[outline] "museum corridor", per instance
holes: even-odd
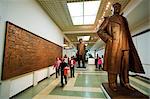
[[[146,99],[150,98],[150,7],[150,0],[0,0],[0,99],[109,99],[113,98],[122,99],[128,98],[129,99]],[[73,72],[75,69],[74,77],[71,77],[70,70]],[[58,73],[59,68],[62,76],[55,75]],[[103,67],[99,71],[100,64]],[[69,69],[69,75],[66,74]],[[69,80],[66,82],[66,77]]]

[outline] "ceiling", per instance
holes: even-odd
[[[106,11],[105,16],[110,16],[111,14],[111,7],[109,7],[107,11],[105,9],[108,2],[110,2],[112,4],[116,2],[119,2],[122,6],[122,11],[125,7],[131,0],[101,0],[101,2],[97,15],[96,19],[94,24],[90,25],[73,25],[69,12],[67,5],[67,2],[77,2],[84,1],[82,0],[37,0],[39,3],[49,16],[61,30],[68,39],[69,40],[65,40],[65,43],[69,42],[76,46],[77,42],[78,44],[77,37],[78,36],[91,36],[89,41],[87,42],[88,44],[87,48],[89,49],[97,42],[99,38],[95,32],[95,29],[98,24],[99,24],[99,20],[102,19],[103,12]],[[90,1],[92,0],[83,0],[85,1]]]
[[[85,40],[85,43],[88,44],[87,49],[90,49],[95,43],[99,38],[96,33],[76,33],[74,34],[64,34],[70,39],[71,43],[72,43],[76,46],[79,41],[77,39],[78,36],[90,36],[90,37],[89,41],[86,42]]]

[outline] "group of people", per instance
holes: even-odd
[[[64,58],[56,58],[56,60],[53,66],[55,67],[53,67],[56,71],[56,77],[57,79],[59,74],[61,77],[61,86],[63,87],[64,86],[64,82],[63,82],[65,78],[65,84],[67,84],[67,79],[69,70],[70,70],[70,74],[71,78],[76,76],[74,76],[74,71],[76,70],[74,70],[76,62],[73,56],[72,56],[70,60],[68,60],[70,59],[66,57],[66,56],[65,54]]]

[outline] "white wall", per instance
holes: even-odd
[[[43,80],[44,78],[51,77],[49,76],[55,73],[55,68],[54,70],[52,66],[49,67],[48,67],[32,72],[18,76],[15,77],[11,79],[3,81],[0,89],[0,97],[2,97],[2,99],[9,99],[9,97],[11,97],[26,89],[31,86],[35,86],[37,85],[39,81]]]
[[[66,54],[70,59],[72,56],[76,56],[76,54],[77,50],[75,49],[63,49],[63,56]]]
[[[136,40],[137,44],[136,43],[137,49],[137,50],[141,59],[143,65],[144,64],[150,64],[150,42],[149,44],[150,40],[149,37],[150,39],[150,31],[147,33],[143,34],[136,37],[135,36]]]
[[[98,54],[101,58],[103,54],[103,58],[104,56],[105,49],[102,49],[96,52],[96,54]]]
[[[4,46],[3,48],[4,42],[5,28],[4,17],[6,16],[3,15],[4,11],[3,11],[5,7],[2,2],[4,1],[0,1],[0,76],[1,78],[1,74],[2,70],[1,72],[2,66],[3,52],[3,50]]]
[[[34,86],[38,84],[37,83],[47,77],[48,77],[49,73],[48,74],[49,69],[48,71],[49,68],[45,68],[35,71],[34,72]]]
[[[87,53],[87,55],[90,54],[94,57],[95,57],[95,51],[91,50],[90,49]]]
[[[63,45],[63,36],[61,32],[61,31],[49,17],[35,0],[0,0],[0,18],[1,16],[0,25],[0,38],[1,36],[0,43],[0,70],[1,72],[2,63],[3,51],[4,41],[5,29],[5,25],[6,21],[9,21],[15,24],[40,36],[61,46]]]
[[[23,90],[24,90],[29,87],[33,85],[33,73],[31,73],[25,76],[17,78],[19,79],[14,79],[10,81],[11,83],[10,84],[9,97],[13,97],[11,96],[15,95]]]
[[[3,55],[4,43],[5,29],[6,21],[9,21],[31,32],[44,38],[61,46],[63,46],[63,36],[61,31],[56,25],[45,12],[37,2],[36,0],[0,0],[0,40],[0,76],[1,78]],[[33,74],[33,78],[32,80],[33,82],[29,84],[20,82],[20,76],[13,80],[11,79],[3,81],[2,81],[0,93],[0,97],[4,98],[2,99],[7,99],[11,96],[19,92],[17,91],[21,91],[25,88],[20,87],[20,85],[23,86],[29,87],[33,83],[34,83],[36,79],[38,80],[38,78],[35,78]],[[51,74],[55,72],[54,70],[44,70],[41,75],[39,73],[39,80],[40,80],[47,75],[45,74]],[[28,77],[22,77],[27,80],[29,77],[31,81],[31,79],[32,77],[26,76]],[[18,85],[17,87],[15,86]],[[11,94],[10,92],[11,90]],[[19,89],[20,88],[22,89]]]
[[[143,67],[145,71],[145,74],[138,74],[143,76],[149,78],[150,78],[150,42],[149,44],[150,40],[149,37],[150,39],[150,31],[144,34],[133,37],[133,41],[135,45],[136,48],[141,60]]]

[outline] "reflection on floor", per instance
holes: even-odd
[[[36,86],[30,88],[12,98],[13,99],[104,99],[106,98],[100,87],[102,83],[103,82],[107,82],[107,73],[101,70],[102,71],[95,71],[95,66],[93,65],[87,65],[87,68],[82,70],[83,69],[76,69],[75,78],[69,78],[68,76],[68,82],[64,87],[60,87],[60,77],[56,79],[54,75],[49,78],[46,79],[41,82]],[[142,91],[144,90],[143,94],[149,94],[149,84],[146,84],[142,82],[140,82],[144,84],[141,84],[135,83],[139,80],[133,77],[130,77],[131,83],[132,85],[136,87],[137,85],[139,86],[135,89],[138,89]]]

